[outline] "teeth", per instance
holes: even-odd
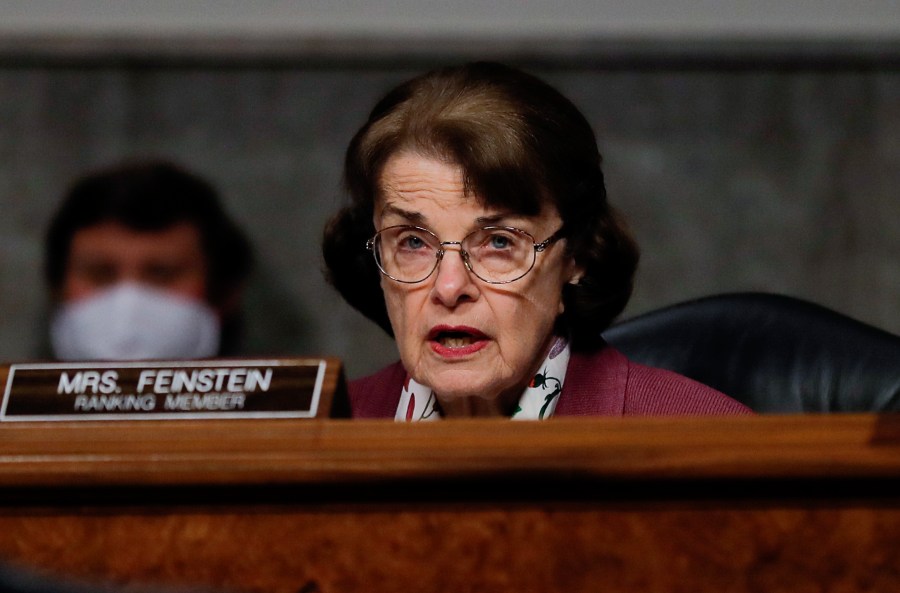
[[[453,348],[460,348],[469,345],[473,342],[472,338],[469,336],[460,337],[462,336],[442,336],[439,341],[444,347]]]

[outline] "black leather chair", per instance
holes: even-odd
[[[676,371],[728,394],[760,413],[824,412],[877,412],[900,411],[900,337],[818,305],[792,297],[762,293],[734,293],[707,297],[677,304],[615,324],[603,334],[607,341],[635,362]]]

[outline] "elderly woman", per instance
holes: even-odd
[[[352,202],[335,216],[326,229],[323,248],[330,281],[348,302],[396,338],[401,361],[348,386],[353,417],[423,420],[464,416],[502,416],[517,419],[538,419],[566,415],[735,414],[750,412],[741,403],[685,377],[632,363],[602,340],[601,333],[623,309],[630,295],[638,254],[633,239],[607,200],[600,157],[592,127],[574,105],[551,86],[526,73],[496,63],[476,63],[433,71],[400,85],[383,97],[352,141],[346,154],[345,179]]]

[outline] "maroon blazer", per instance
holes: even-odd
[[[753,414],[750,409],[733,399],[713,389],[688,378],[669,371],[648,367],[632,362],[612,347],[607,346],[594,353],[572,353],[554,416],[639,416],[662,415],[722,415]],[[353,418],[394,418],[407,372],[398,361],[372,375],[350,382],[348,388]]]

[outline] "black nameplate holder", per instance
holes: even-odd
[[[327,416],[334,385],[326,385],[326,375],[340,374],[340,369],[329,368],[340,363],[331,359],[222,359],[199,361],[163,361],[84,363],[31,363],[10,365],[0,415],[0,421],[142,420],[222,418],[311,418]]]

